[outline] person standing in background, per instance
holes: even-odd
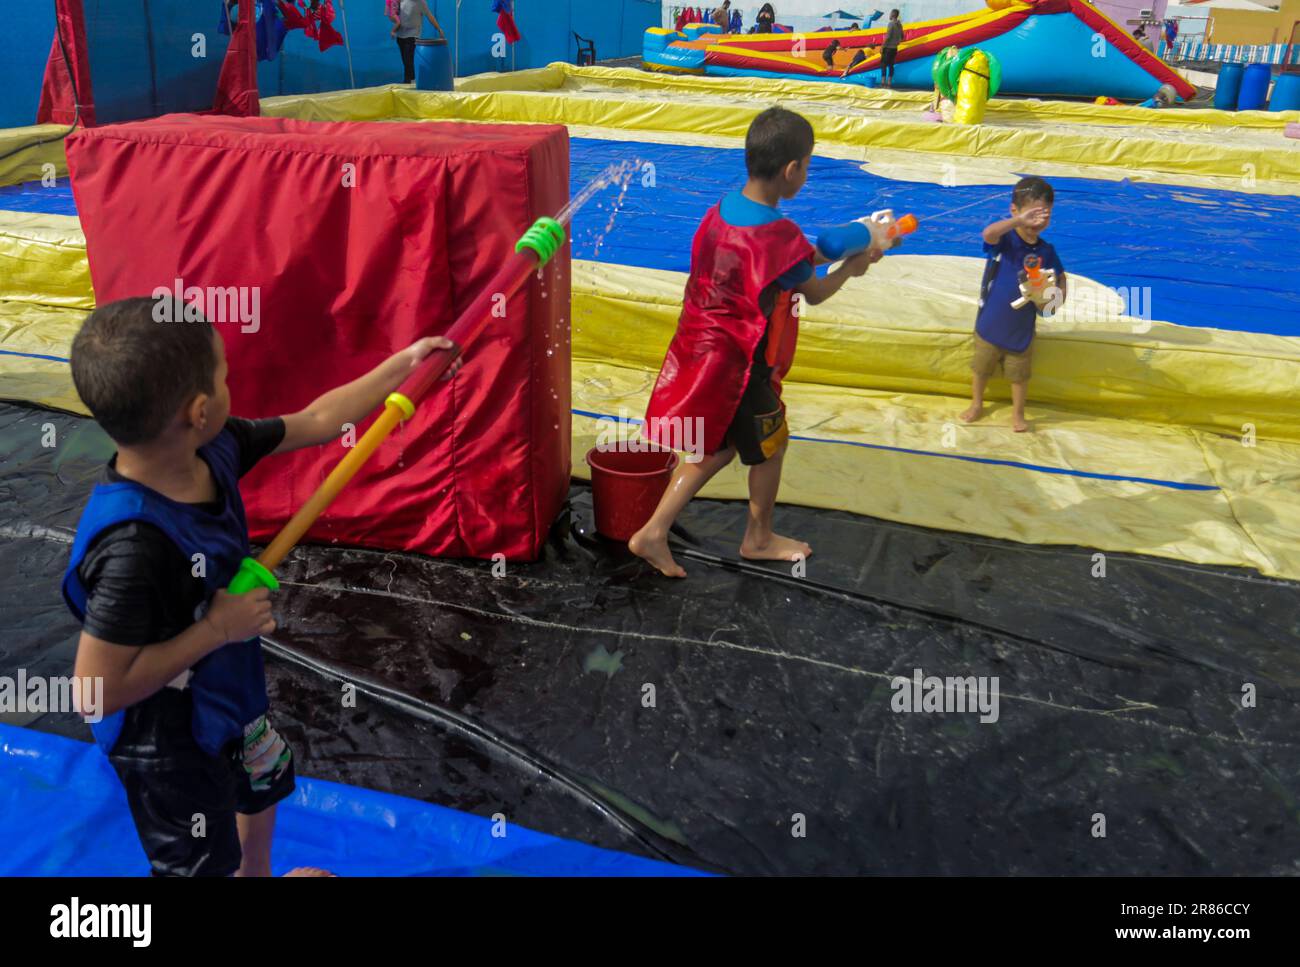
[[[730,0],[724,0],[723,4],[714,10],[712,16],[712,22],[724,31],[729,30],[730,20]]]
[[[772,33],[775,20],[775,12],[771,3],[764,3],[757,14],[756,21],[758,33]]]
[[[904,41],[904,33],[901,23],[899,9],[893,9],[890,13],[890,18],[887,26],[881,52],[881,67],[882,83],[885,88],[892,88],[894,73],[894,66],[899,46]]]
[[[416,40],[421,37],[423,18],[427,18],[442,35],[442,29],[427,4],[426,0],[398,0],[396,7],[397,16],[390,34],[396,39],[403,65],[404,75],[403,83],[413,83],[415,79],[414,57]]]

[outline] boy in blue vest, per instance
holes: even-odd
[[[984,250],[987,260],[982,283],[974,340],[972,405],[959,416],[967,424],[978,420],[983,414],[983,395],[989,380],[1000,367],[1011,384],[1013,404],[1012,427],[1016,433],[1030,429],[1024,414],[1037,316],[1047,308],[1052,314],[1066,297],[1066,277],[1064,267],[1053,246],[1040,236],[1051,220],[1054,197],[1052,186],[1039,176],[1022,177],[1012,191],[1011,216],[987,226],[983,232]],[[1012,304],[1022,300],[1021,284],[1026,272],[1026,259],[1034,259],[1043,272],[1055,270],[1055,287],[1018,306]]]
[[[103,679],[103,708],[81,710],[99,721],[91,728],[122,782],[133,818],[154,875],[268,876],[276,804],[295,789],[292,752],[267,719],[268,701],[258,636],[274,630],[269,592],[264,587],[236,597],[224,591],[250,547],[238,480],[265,456],[328,442],[365,419],[431,350],[451,347],[444,338],[427,338],[394,355],[363,377],[322,395],[299,413],[250,421],[231,416],[223,339],[207,321],[157,322],[155,298],[134,298],[102,306],[89,316],[72,345],[71,370],[79,396],[119,448],[82,514],[63,586],[65,600],[82,625],[74,672],[80,679]],[[172,305],[164,318],[182,320],[181,307]],[[329,875],[305,867],[289,875]]]

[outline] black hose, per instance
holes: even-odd
[[[263,649],[275,657],[297,665],[314,674],[352,685],[364,695],[414,717],[430,721],[452,732],[500,751],[555,783],[586,804],[653,855],[673,864],[682,862],[658,843],[662,836],[597,796],[578,780],[566,774],[553,764],[474,720],[371,679],[363,677],[267,637],[262,637]],[[700,869],[701,862],[693,857],[689,865]]]
[[[1017,641],[1024,644],[1058,650],[1046,642],[992,625],[975,621],[948,611],[908,604],[892,599],[879,597],[810,580],[805,577],[798,577],[740,558],[728,558],[692,548],[674,545],[674,554],[712,566],[731,570],[854,602],[907,613],[945,623],[974,629],[998,637]]]
[[[53,0],[55,7],[55,35],[58,42],[74,97],[74,119],[68,130],[59,135],[40,139],[18,146],[0,155],[0,160],[4,160],[23,151],[44,145],[65,140],[77,128],[80,121],[80,97],[73,68],[61,30],[57,7],[57,0]]]

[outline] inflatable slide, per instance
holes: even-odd
[[[1044,97],[1112,97],[1124,100],[1148,99],[1161,84],[1169,83],[1184,100],[1195,96],[1195,89],[1180,75],[1134,39],[1124,28],[1085,0],[988,0],[988,8],[935,20],[906,24],[896,63],[895,87],[928,90],[933,84],[931,71],[935,55],[949,46],[978,46],[1001,62],[1003,93]],[[869,29],[824,31],[812,33],[735,35],[718,33],[715,27],[693,23],[680,31],[651,27],[644,36],[643,60],[648,69],[725,76],[753,76],[816,80],[874,86],[879,82],[880,46],[884,37],[884,25]],[[823,52],[835,39],[840,43],[827,66]],[[852,64],[857,53],[865,54],[865,60]]]

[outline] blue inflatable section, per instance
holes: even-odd
[[[1057,200],[1049,235],[1069,270],[1116,288],[1148,290],[1151,317],[1183,325],[1300,336],[1300,275],[1295,268],[1294,226],[1300,222],[1300,198],[1131,182],[1052,178]],[[656,188],[644,188],[635,179],[608,234],[609,200],[599,197],[578,215],[573,228],[573,251],[576,258],[688,272],[691,241],[704,211],[744,181],[743,150],[576,138],[571,140],[571,182],[575,194],[611,164],[633,158],[653,167]],[[874,175],[855,162],[814,157],[807,185],[783,210],[810,233],[887,207],[922,219],[920,229],[905,242],[907,253],[981,257],[981,228],[1007,213],[1011,189],[986,185],[946,188],[923,182],[903,182]],[[0,209],[75,215],[72,192],[66,178],[50,189],[31,184],[0,188]],[[1251,265],[1249,285],[1240,286],[1240,265]],[[950,216],[942,213],[970,204]]]
[[[0,210],[76,216],[77,211],[70,183],[67,178],[61,178],[54,186],[45,187],[39,182],[30,182],[16,185],[0,186]]]
[[[1157,79],[1072,14],[1031,15],[1012,31],[978,42],[974,45],[998,58],[1002,69],[1001,94],[1017,94],[1047,97],[1060,95],[1094,98],[1101,94],[1127,100],[1142,100],[1152,96],[1161,83]],[[912,61],[899,62],[896,67],[896,85],[900,87],[933,89],[932,55]]]
[[[1183,325],[1300,336],[1300,275],[1295,266],[1295,225],[1300,222],[1300,198],[1122,181],[1052,178],[1056,199],[1053,222],[1047,233],[1068,269],[1115,288],[1148,290],[1151,317]],[[575,258],[688,272],[692,237],[704,212],[727,192],[744,186],[743,150],[577,138],[571,141],[571,177],[575,192],[612,163],[632,158],[652,165],[656,187],[644,188],[634,179],[610,233],[603,234],[610,215],[599,203],[581,212],[572,231]],[[905,244],[907,253],[982,257],[980,233],[985,225],[1006,215],[1010,202],[1010,186],[943,187],[927,182],[905,182],[873,175],[855,162],[814,156],[806,188],[782,210],[809,233],[885,208],[914,213],[922,223]],[[1242,286],[1241,265],[1251,266],[1249,285]],[[947,216],[942,213],[966,205],[972,206]]]
[[[700,876],[697,871],[554,837],[510,824],[504,836],[493,836],[493,823],[489,819],[402,797],[319,780],[299,778],[297,792],[279,806],[273,858],[276,875],[298,866],[320,866],[347,876],[473,876],[502,875],[593,876]],[[0,876],[147,876],[149,868],[134,831],[120,782],[95,745],[0,724],[0,871]]]
[[[1137,102],[1152,96],[1161,82],[1072,13],[1034,14],[1007,32],[974,43],[962,42],[960,47],[976,46],[994,55],[1002,64],[1002,93],[1043,97],[1064,96],[1093,98],[1101,94]],[[642,56],[647,62],[681,68],[703,69],[711,76],[744,76],[836,82],[839,77],[812,77],[785,72],[707,64],[703,49],[675,47],[670,43],[676,35],[646,34]],[[901,88],[932,89],[933,54],[914,60],[900,61],[896,67],[895,85]],[[878,69],[849,78],[849,82],[872,87],[879,81]]]

